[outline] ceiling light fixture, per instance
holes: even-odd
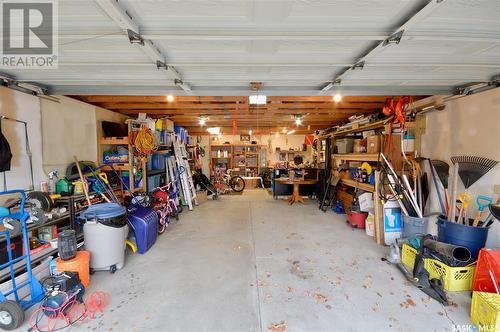
[[[208,120],[208,118],[203,116],[202,116],[200,117],[199,118],[199,122],[200,126],[205,126],[205,125]]]
[[[250,95],[249,98],[249,104],[252,105],[266,105],[267,101],[267,96],[265,95]]]
[[[341,101],[342,99],[342,95],[340,93],[336,93],[332,98],[335,103],[337,103]]]
[[[172,95],[167,95],[166,98],[167,102],[171,102],[170,103],[174,101],[175,99],[176,98]]]
[[[289,131],[285,134],[290,135],[296,132],[295,131],[295,130],[291,130]]]
[[[287,132],[286,126],[284,129],[283,127],[282,133],[286,134]]]
[[[295,124],[297,125],[295,126],[299,126],[302,125],[303,119],[303,115],[298,114],[300,115],[295,115],[293,116]]]
[[[220,127],[210,127],[206,129],[208,130],[207,131],[212,135],[219,135],[220,133]]]
[[[253,133],[252,129],[251,128],[248,132],[248,135],[252,135]]]
[[[279,137],[279,133],[277,131],[275,134],[275,137]]]

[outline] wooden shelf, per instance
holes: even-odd
[[[366,183],[360,183],[354,180],[350,179],[341,179],[342,183],[348,186],[360,189],[366,191],[371,192],[375,192],[375,190],[374,186],[371,185]]]
[[[379,157],[378,153],[373,154],[363,153],[353,153],[349,154],[333,154],[333,159],[347,160],[352,161],[378,161]]]
[[[113,165],[113,169],[117,171],[130,171],[132,165]],[[112,170],[111,166],[105,165],[106,166],[102,166],[102,170],[105,171],[112,171]]]
[[[100,144],[109,145],[128,145],[129,143],[128,137],[102,137],[100,140]]]

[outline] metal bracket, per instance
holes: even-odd
[[[489,82],[488,81],[488,85],[498,87],[500,86],[500,74],[499,74],[492,76]]]
[[[131,44],[139,44],[143,46],[144,46],[144,39],[137,33],[136,32],[129,29],[127,29],[127,33],[129,40]]]
[[[168,69],[168,65],[165,63],[161,61],[157,61],[156,63],[157,69],[163,69],[167,70]]]
[[[399,44],[404,33],[404,30],[401,30],[393,34],[386,39],[384,41],[382,45],[382,46],[386,46],[390,44]]]
[[[363,61],[360,61],[353,65],[350,69],[352,70],[361,69],[361,71],[364,67],[365,63],[364,59]]]

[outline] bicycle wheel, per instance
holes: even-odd
[[[173,217],[177,220],[179,220],[179,213],[180,213],[177,205],[174,201],[170,200],[169,201],[170,211],[170,215]]]
[[[245,182],[243,178],[239,176],[233,176],[230,180],[230,186],[234,192],[241,192],[244,190],[245,186]]]

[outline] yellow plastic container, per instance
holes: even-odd
[[[414,267],[415,260],[417,255],[417,250],[415,249],[411,246],[405,243],[403,243],[401,255],[401,260],[404,265],[409,268],[410,271],[412,271]]]
[[[439,261],[432,259],[424,258],[424,267],[429,273],[430,279],[441,279],[444,289],[448,291],[466,291],[471,290],[474,274],[475,266],[461,267],[451,267]],[[417,254],[417,250],[407,244],[403,244],[402,253],[402,263],[412,271],[414,266],[415,261]]]
[[[471,321],[478,327],[479,331],[484,332],[489,332],[500,331],[500,295],[492,293],[478,292],[473,292],[471,308]]]

